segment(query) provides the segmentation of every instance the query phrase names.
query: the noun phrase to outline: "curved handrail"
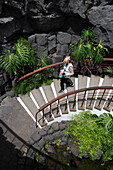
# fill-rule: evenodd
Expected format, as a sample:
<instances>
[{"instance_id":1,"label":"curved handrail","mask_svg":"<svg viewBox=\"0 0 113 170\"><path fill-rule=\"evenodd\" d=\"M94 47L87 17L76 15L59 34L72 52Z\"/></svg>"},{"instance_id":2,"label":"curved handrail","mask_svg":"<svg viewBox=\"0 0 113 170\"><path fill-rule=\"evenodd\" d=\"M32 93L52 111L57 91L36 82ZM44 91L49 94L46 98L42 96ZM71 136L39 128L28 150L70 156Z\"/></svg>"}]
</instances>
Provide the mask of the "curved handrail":
<instances>
[{"instance_id":1,"label":"curved handrail","mask_svg":"<svg viewBox=\"0 0 113 170\"><path fill-rule=\"evenodd\" d=\"M37 113L36 112L36 117L38 113L53 103L63 98L71 95L74 94L87 91L96 90L111 90L112 89L113 91L113 87L109 86L104 86L102 87L95 87L85 88L77 90L72 91L61 95L53 99L41 107L39 109Z\"/></svg>"},{"instance_id":2,"label":"curved handrail","mask_svg":"<svg viewBox=\"0 0 113 170\"><path fill-rule=\"evenodd\" d=\"M104 61L113 61L113 59L111 58L104 58Z\"/></svg>"},{"instance_id":3,"label":"curved handrail","mask_svg":"<svg viewBox=\"0 0 113 170\"><path fill-rule=\"evenodd\" d=\"M63 65L64 63L65 62L60 62L58 63L52 64L38 69L23 76L16 81L18 82L23 79L29 76L39 72L48 68L60 65ZM113 59L109 58L104 58L104 61L113 61Z\"/></svg>"},{"instance_id":4,"label":"curved handrail","mask_svg":"<svg viewBox=\"0 0 113 170\"><path fill-rule=\"evenodd\" d=\"M58 63L49 65L38 69L25 75L18 79L18 81L19 81L29 76L39 72L48 68L60 65L63 65L64 63L65 62L60 62Z\"/></svg>"}]
</instances>

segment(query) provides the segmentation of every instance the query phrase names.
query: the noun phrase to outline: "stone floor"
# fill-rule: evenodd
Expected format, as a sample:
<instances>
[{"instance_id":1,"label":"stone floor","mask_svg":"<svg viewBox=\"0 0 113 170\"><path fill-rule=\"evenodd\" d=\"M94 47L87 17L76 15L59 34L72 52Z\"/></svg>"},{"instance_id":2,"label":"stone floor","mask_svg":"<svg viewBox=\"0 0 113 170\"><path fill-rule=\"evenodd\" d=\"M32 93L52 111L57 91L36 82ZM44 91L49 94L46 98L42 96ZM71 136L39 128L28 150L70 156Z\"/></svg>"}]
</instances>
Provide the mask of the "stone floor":
<instances>
[{"instance_id":1,"label":"stone floor","mask_svg":"<svg viewBox=\"0 0 113 170\"><path fill-rule=\"evenodd\" d=\"M18 170L22 169L20 165L22 164L24 167L25 160L24 160L26 155L25 154L29 145L27 144L30 139L31 135L36 131L37 131L35 124L25 111L21 106L18 101L15 98L7 97L1 102L0 107L0 170ZM29 162L33 162L30 164L34 163L32 159L29 158ZM27 170L29 169L27 166Z\"/></svg>"},{"instance_id":2,"label":"stone floor","mask_svg":"<svg viewBox=\"0 0 113 170\"><path fill-rule=\"evenodd\" d=\"M40 150L44 145L47 141L52 141L61 137L63 137L64 133L63 134L64 130L69 123L68 121L63 121L60 123L56 122L43 128L43 129L36 128L35 122L31 119L31 118L25 111L19 103L15 98L7 97L1 102L0 107L0 157L2 158L0 164L0 170L7 170L5 169L12 170L20 170L24 169L28 170L32 170L34 166L34 162L33 160L34 158L33 153ZM33 152L29 152L30 149Z\"/></svg>"}]
</instances>

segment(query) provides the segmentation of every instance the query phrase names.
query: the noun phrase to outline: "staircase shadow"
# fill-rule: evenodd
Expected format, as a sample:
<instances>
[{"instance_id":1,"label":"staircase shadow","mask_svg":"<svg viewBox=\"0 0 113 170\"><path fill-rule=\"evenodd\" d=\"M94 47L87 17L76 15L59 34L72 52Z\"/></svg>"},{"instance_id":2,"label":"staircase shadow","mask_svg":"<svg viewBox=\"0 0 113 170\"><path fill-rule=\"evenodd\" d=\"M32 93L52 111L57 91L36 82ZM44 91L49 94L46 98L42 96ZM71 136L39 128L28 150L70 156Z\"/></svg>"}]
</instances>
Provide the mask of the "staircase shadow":
<instances>
[{"instance_id":1,"label":"staircase shadow","mask_svg":"<svg viewBox=\"0 0 113 170\"><path fill-rule=\"evenodd\" d=\"M34 169L35 165L34 160L30 158L26 157L26 156L24 152L22 154L21 148L27 146L25 147L29 147L29 145L22 139L11 130L1 119L0 121L0 170L6 170L6 169L10 170L14 169L15 170L21 170L19 169L28 170L28 169L30 170ZM22 143L22 147L21 145L20 147L20 151L19 148L15 145L17 143L20 145L19 143L20 142ZM12 142L11 140L11 138L13 138ZM16 143L15 144L13 142L16 141ZM9 137L9 138L7 137L8 135Z\"/></svg>"}]
</instances>

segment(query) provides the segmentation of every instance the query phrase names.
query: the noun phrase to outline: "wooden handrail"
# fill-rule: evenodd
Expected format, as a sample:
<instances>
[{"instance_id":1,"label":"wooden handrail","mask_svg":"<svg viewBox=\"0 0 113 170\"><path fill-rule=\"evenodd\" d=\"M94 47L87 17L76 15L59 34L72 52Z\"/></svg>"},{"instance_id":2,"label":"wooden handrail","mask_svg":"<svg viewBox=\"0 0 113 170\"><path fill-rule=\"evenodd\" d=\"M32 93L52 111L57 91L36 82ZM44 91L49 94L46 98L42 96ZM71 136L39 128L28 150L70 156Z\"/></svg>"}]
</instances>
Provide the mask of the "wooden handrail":
<instances>
[{"instance_id":1,"label":"wooden handrail","mask_svg":"<svg viewBox=\"0 0 113 170\"><path fill-rule=\"evenodd\" d=\"M57 101L58 100L59 100L67 96L69 96L73 94L76 94L82 92L94 90L106 90L104 89L108 90L112 89L113 91L113 87L109 86L105 86L101 87L93 87L81 89L72 91L61 95L53 99L41 107L39 109L37 113L36 112L36 117L38 113L47 107L51 104Z\"/></svg>"},{"instance_id":2,"label":"wooden handrail","mask_svg":"<svg viewBox=\"0 0 113 170\"><path fill-rule=\"evenodd\" d=\"M104 58L104 61L113 61L113 59L111 58Z\"/></svg>"},{"instance_id":3,"label":"wooden handrail","mask_svg":"<svg viewBox=\"0 0 113 170\"><path fill-rule=\"evenodd\" d=\"M61 62L53 64L52 64L38 69L23 76L16 81L18 82L23 79L29 76L39 72L48 68L53 67L60 65L63 65L64 63L65 62ZM113 59L111 58L104 58L104 61L113 61ZM90 62L90 59L89 60Z\"/></svg>"},{"instance_id":4,"label":"wooden handrail","mask_svg":"<svg viewBox=\"0 0 113 170\"><path fill-rule=\"evenodd\" d=\"M64 63L65 62L60 62L58 63L52 64L38 69L25 75L20 78L19 78L17 82L29 76L39 72L48 68L53 67L60 65L63 65Z\"/></svg>"}]
</instances>

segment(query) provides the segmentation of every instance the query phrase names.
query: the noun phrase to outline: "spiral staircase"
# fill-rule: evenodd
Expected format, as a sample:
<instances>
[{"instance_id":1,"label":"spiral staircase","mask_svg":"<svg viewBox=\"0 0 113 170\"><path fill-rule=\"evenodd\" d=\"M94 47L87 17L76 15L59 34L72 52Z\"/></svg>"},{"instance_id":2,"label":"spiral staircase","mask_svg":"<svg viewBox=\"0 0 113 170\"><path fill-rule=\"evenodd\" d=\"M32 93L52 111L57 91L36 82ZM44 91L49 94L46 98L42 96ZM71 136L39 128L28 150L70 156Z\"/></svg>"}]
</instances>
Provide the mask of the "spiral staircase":
<instances>
[{"instance_id":1,"label":"spiral staircase","mask_svg":"<svg viewBox=\"0 0 113 170\"><path fill-rule=\"evenodd\" d=\"M53 82L49 85L45 85L36 89L30 90L30 94L20 95L16 97L11 98L7 98L3 100L0 106L0 126L3 130L3 134L6 138L6 140L10 141L15 147L17 149L22 152L26 155L27 154L27 150L31 144L31 137L33 133L47 128L47 126L52 124L56 122L59 122L71 120L73 114L77 114L84 110L91 110L93 114L99 115L104 112L113 114L113 78L106 76L104 78L91 74L91 76L84 76L79 74L77 77L71 77L74 85L73 87L68 87L67 88L65 84L65 90L61 93L59 93L60 87L60 79L53 79Z\"/></svg>"},{"instance_id":2,"label":"spiral staircase","mask_svg":"<svg viewBox=\"0 0 113 170\"><path fill-rule=\"evenodd\" d=\"M83 76L78 74L78 78L73 77L71 78L74 84L74 87L67 87L62 93L58 93L60 89L60 80L55 78L51 84L52 85L43 86L37 89L33 89L30 93L30 95L27 94L23 95L19 95L19 97L17 97L17 99L25 110L26 110L26 114L28 114L36 123L39 128L43 128L43 127L53 123L53 122L65 120L70 120L73 114L76 114L83 110L88 110L88 109L92 110L92 113L94 113L98 115L105 112L110 112L112 115L113 113L112 111L113 103L109 101L112 100L112 92L113 78L108 78L110 77L106 76L104 78L98 77L100 76L91 75L91 77ZM68 93L72 91L76 91L79 89L83 89L83 91L76 93L70 94L69 96L63 95ZM104 89L98 89L98 87L107 87ZM93 87L97 87L94 95L94 91ZM43 109L43 105L47 105L47 107ZM59 100L54 101L53 102L54 98L58 99ZM111 88L110 89L106 89L106 88L111 86ZM88 88L91 89L92 87L92 90L88 91ZM62 97L59 99L59 96L64 96ZM84 89L87 89L87 91L84 91ZM49 103L48 105L46 104Z\"/></svg>"}]
</instances>

